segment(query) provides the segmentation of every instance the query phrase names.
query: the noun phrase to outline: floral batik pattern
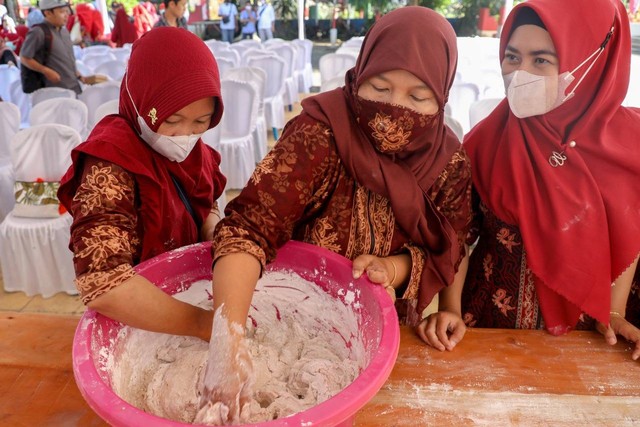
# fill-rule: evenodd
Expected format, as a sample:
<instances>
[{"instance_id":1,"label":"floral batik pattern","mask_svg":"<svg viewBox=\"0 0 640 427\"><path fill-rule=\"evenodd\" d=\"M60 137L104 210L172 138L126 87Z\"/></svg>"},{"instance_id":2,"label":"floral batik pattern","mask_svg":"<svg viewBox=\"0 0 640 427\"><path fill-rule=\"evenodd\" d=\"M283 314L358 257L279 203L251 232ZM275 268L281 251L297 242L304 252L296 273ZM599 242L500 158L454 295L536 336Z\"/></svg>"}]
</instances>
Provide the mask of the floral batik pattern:
<instances>
[{"instance_id":1,"label":"floral batik pattern","mask_svg":"<svg viewBox=\"0 0 640 427\"><path fill-rule=\"evenodd\" d=\"M85 304L119 285L134 275L133 266L139 262L141 252L140 227L136 207L135 184L133 176L117 165L88 156L85 158L82 178L72 202L71 211L74 217L71 233L71 243L74 253L74 264L76 272L76 285Z\"/></svg>"}]
</instances>

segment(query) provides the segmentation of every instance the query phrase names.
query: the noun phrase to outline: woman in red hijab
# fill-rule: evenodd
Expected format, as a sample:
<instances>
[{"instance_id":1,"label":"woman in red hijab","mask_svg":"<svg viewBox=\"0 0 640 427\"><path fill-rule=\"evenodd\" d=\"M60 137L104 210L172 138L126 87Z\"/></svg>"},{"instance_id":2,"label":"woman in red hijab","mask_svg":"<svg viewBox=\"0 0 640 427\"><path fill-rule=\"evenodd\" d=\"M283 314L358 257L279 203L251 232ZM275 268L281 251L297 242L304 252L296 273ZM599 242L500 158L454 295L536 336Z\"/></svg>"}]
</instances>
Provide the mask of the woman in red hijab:
<instances>
[{"instance_id":1,"label":"woman in red hijab","mask_svg":"<svg viewBox=\"0 0 640 427\"><path fill-rule=\"evenodd\" d=\"M564 334L572 329L592 327L594 318L609 343L616 343L616 333L637 344L632 359L640 357L640 320L637 263L640 250L640 152L637 143L640 132L640 110L620 107L627 93L630 69L630 37L628 20L621 2L612 0L530 0L515 7L505 23L500 48L507 98L465 138L465 146L472 161L473 180L479 203L478 221L475 236L479 235L478 245L472 253L463 298L464 319L468 326L530 329L545 328L554 335Z\"/></svg>"},{"instance_id":2,"label":"woman in red hijab","mask_svg":"<svg viewBox=\"0 0 640 427\"><path fill-rule=\"evenodd\" d=\"M223 110L217 64L204 43L192 33L173 28L162 28L146 34L134 44L120 92L119 114L107 116L95 126L88 139L72 151L73 164L63 178L58 195L61 202L73 216L70 247L74 253L77 287L86 306L121 322L142 329L180 335L191 335L209 340L213 313L181 302L167 295L133 270L134 265L167 251L212 238L214 228L219 218L216 201L223 191L226 180L219 170L220 155L198 139L201 134L219 123Z\"/></svg>"},{"instance_id":3,"label":"woman in red hijab","mask_svg":"<svg viewBox=\"0 0 640 427\"><path fill-rule=\"evenodd\" d=\"M444 109L457 66L456 36L450 24L436 12L422 7L405 7L385 15L369 31L364 41L356 66L347 73L345 87L304 99L302 113L288 123L274 148L257 167L245 189L227 206L225 218L217 229L212 250L214 259L214 309L224 304L224 315L233 323L244 325L254 288L262 270L275 257L277 249L292 239L321 246L353 260L354 278L366 273L371 280L385 287L394 298L396 294L409 303L402 313L410 324L419 324L420 336L432 345L451 349L465 332L459 310L459 297L466 269L464 241L470 219L471 180L468 159L455 135L444 123ZM457 305L446 307L432 319L430 331L419 315L438 292L449 285L458 291ZM239 379L235 388L229 385L205 393L205 399L233 402L243 382ZM229 414L232 420L240 409L233 403ZM226 362L209 359L210 366ZM451 341L447 335L447 328L454 332Z\"/></svg>"},{"instance_id":4,"label":"woman in red hijab","mask_svg":"<svg viewBox=\"0 0 640 427\"><path fill-rule=\"evenodd\" d=\"M123 45L132 43L138 39L138 33L134 24L134 20L126 12L124 6L120 5L117 9L114 27L111 34L111 41L115 43L117 47L122 47Z\"/></svg>"}]
</instances>

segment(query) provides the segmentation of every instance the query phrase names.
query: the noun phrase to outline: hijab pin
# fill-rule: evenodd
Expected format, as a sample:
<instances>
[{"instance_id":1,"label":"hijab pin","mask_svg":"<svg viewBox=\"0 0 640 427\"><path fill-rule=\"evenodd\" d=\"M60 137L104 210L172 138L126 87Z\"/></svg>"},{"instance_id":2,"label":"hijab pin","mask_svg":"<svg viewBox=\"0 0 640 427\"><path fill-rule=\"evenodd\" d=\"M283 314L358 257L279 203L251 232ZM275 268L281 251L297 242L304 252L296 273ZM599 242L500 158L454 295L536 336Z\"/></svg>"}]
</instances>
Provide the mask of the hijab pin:
<instances>
[{"instance_id":1,"label":"hijab pin","mask_svg":"<svg viewBox=\"0 0 640 427\"><path fill-rule=\"evenodd\" d=\"M151 119L151 124L154 125L157 120L157 110L154 108L153 108L149 111L148 115Z\"/></svg>"},{"instance_id":2,"label":"hijab pin","mask_svg":"<svg viewBox=\"0 0 640 427\"><path fill-rule=\"evenodd\" d=\"M551 155L548 160L549 164L553 167L555 168L561 166L563 166L566 160L567 160L567 156L565 155L564 151L560 152L553 151Z\"/></svg>"}]
</instances>

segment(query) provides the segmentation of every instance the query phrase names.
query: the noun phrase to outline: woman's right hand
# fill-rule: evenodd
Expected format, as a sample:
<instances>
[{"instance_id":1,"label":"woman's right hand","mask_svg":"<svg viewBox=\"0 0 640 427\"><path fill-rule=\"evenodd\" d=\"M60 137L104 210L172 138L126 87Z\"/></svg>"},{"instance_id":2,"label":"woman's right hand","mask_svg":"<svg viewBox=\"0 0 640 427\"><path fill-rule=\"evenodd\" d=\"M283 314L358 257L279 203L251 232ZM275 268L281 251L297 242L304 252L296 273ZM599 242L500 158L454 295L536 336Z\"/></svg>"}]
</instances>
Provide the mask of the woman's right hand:
<instances>
[{"instance_id":1,"label":"woman's right hand","mask_svg":"<svg viewBox=\"0 0 640 427\"><path fill-rule=\"evenodd\" d=\"M441 351L452 351L465 335L466 329L466 325L459 315L449 311L439 311L430 315L426 318L416 327L416 331L420 338L429 345Z\"/></svg>"},{"instance_id":2,"label":"woman's right hand","mask_svg":"<svg viewBox=\"0 0 640 427\"><path fill-rule=\"evenodd\" d=\"M202 383L203 387L200 399L200 406L194 422L200 424L209 424L220 425L237 424L241 422L240 417L243 407L250 401L254 381L253 368L244 333L244 328L237 324L231 324L217 312L222 311L217 309L214 319L213 329L209 346L209 353Z\"/></svg>"}]
</instances>

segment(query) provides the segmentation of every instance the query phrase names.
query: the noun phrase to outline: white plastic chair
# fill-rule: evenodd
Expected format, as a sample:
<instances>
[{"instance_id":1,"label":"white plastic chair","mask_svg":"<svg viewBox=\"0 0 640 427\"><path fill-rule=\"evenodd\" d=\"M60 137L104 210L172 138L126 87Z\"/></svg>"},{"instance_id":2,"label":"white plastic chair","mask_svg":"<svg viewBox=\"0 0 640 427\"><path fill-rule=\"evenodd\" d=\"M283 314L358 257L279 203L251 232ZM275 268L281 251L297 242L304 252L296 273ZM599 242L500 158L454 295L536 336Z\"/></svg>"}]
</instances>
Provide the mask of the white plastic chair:
<instances>
[{"instance_id":1,"label":"white plastic chair","mask_svg":"<svg viewBox=\"0 0 640 427\"><path fill-rule=\"evenodd\" d=\"M76 59L75 64L76 62L76 68L79 73L83 76L88 76L93 75L95 71L91 68L86 65L82 60Z\"/></svg>"},{"instance_id":2,"label":"white plastic chair","mask_svg":"<svg viewBox=\"0 0 640 427\"><path fill-rule=\"evenodd\" d=\"M126 64L127 63L131 53L131 49L121 48L111 48L109 52L113 55L116 59L117 60Z\"/></svg>"},{"instance_id":3,"label":"white plastic chair","mask_svg":"<svg viewBox=\"0 0 640 427\"><path fill-rule=\"evenodd\" d=\"M78 45L73 45L74 57L77 59L81 60L84 54L82 47L81 47Z\"/></svg>"},{"instance_id":4,"label":"white plastic chair","mask_svg":"<svg viewBox=\"0 0 640 427\"><path fill-rule=\"evenodd\" d=\"M0 225L0 265L2 269L4 287L7 292L21 291L30 296L37 294L49 297L59 292L77 294L74 282L73 254L69 249L71 217L68 213L50 218L21 217L16 214L19 207L17 204ZM40 179L47 182L58 182L71 164L70 151L81 142L80 135L70 127L54 124L47 124L28 128L17 133L11 142L12 163L14 167L16 181L34 182Z\"/></svg>"},{"instance_id":5,"label":"white plastic chair","mask_svg":"<svg viewBox=\"0 0 640 427\"><path fill-rule=\"evenodd\" d=\"M19 131L20 125L20 111L17 106L9 102L0 102L0 221L13 209L14 203L14 194L13 190L14 178L13 166L11 160L10 143L15 134Z\"/></svg>"},{"instance_id":6,"label":"white plastic chair","mask_svg":"<svg viewBox=\"0 0 640 427\"><path fill-rule=\"evenodd\" d=\"M83 102L84 102L88 109L88 116L92 121L95 116L95 112L98 107L108 101L119 99L120 91L120 83L115 81L106 81L108 82L99 83L85 88L78 98ZM95 124L95 122L91 122L90 125L91 129Z\"/></svg>"},{"instance_id":7,"label":"white plastic chair","mask_svg":"<svg viewBox=\"0 0 640 427\"><path fill-rule=\"evenodd\" d=\"M29 127L29 116L31 108L31 99L30 95L23 92L21 82L20 80L15 80L17 81L12 82L10 87L10 91L13 104L17 105L20 111L21 123L19 128L24 128Z\"/></svg>"},{"instance_id":8,"label":"white plastic chair","mask_svg":"<svg viewBox=\"0 0 640 427\"><path fill-rule=\"evenodd\" d=\"M284 105L282 95L284 91L285 73L286 73L284 61L280 58L275 56L262 56L250 58L248 66L261 69L265 72L266 78L264 98L264 102L265 118L268 126L272 128L274 139L278 140L278 130L283 128L285 124Z\"/></svg>"},{"instance_id":9,"label":"white plastic chair","mask_svg":"<svg viewBox=\"0 0 640 427\"><path fill-rule=\"evenodd\" d=\"M296 49L286 42L269 45L266 49L276 53L279 57L283 59L286 65L285 69L286 73L285 78L285 89L283 97L283 101L288 107L289 111L292 111L292 106L299 101L298 92L297 75L294 79L294 68L297 60L296 55Z\"/></svg>"},{"instance_id":10,"label":"white plastic chair","mask_svg":"<svg viewBox=\"0 0 640 427\"><path fill-rule=\"evenodd\" d=\"M5 101L13 102L13 100L10 91L10 87L13 82L17 80L18 82L20 79L20 69L16 66L10 66L6 64L0 64L0 97Z\"/></svg>"},{"instance_id":11,"label":"white plastic chair","mask_svg":"<svg viewBox=\"0 0 640 427\"><path fill-rule=\"evenodd\" d=\"M332 90L341 87L345 84L345 77L343 76L337 76L323 82L322 83L320 88L320 92L324 92Z\"/></svg>"},{"instance_id":12,"label":"white plastic chair","mask_svg":"<svg viewBox=\"0 0 640 427\"><path fill-rule=\"evenodd\" d=\"M235 44L237 45L241 45L244 47L245 45L251 48L263 49L262 48L262 44L260 41L251 39L242 39Z\"/></svg>"},{"instance_id":13,"label":"white plastic chair","mask_svg":"<svg viewBox=\"0 0 640 427\"><path fill-rule=\"evenodd\" d=\"M214 53L214 56L217 62L220 59L225 59L232 62L233 66L236 67L240 65L241 61L241 59L237 51L229 49L225 50L223 50Z\"/></svg>"},{"instance_id":14,"label":"white plastic chair","mask_svg":"<svg viewBox=\"0 0 640 427\"><path fill-rule=\"evenodd\" d=\"M256 126L253 134L255 142L255 158L256 162L260 162L266 154L268 149L267 125L265 115L264 103L267 77L265 71L261 69L253 67L240 67L229 71L225 77L226 79L245 82L252 84L255 88L258 99L258 109L256 121Z\"/></svg>"},{"instance_id":15,"label":"white plastic chair","mask_svg":"<svg viewBox=\"0 0 640 427\"><path fill-rule=\"evenodd\" d=\"M504 98L492 98L482 99L474 102L470 105L469 110L469 118L470 128L472 128L478 123L490 114L495 108Z\"/></svg>"},{"instance_id":16,"label":"white plastic chair","mask_svg":"<svg viewBox=\"0 0 640 427\"><path fill-rule=\"evenodd\" d=\"M461 143L463 140L464 135L464 131L461 124L454 118L450 116L446 115L445 114L444 119L445 123L454 133L458 138L458 139Z\"/></svg>"},{"instance_id":17,"label":"white plastic chair","mask_svg":"<svg viewBox=\"0 0 640 427\"><path fill-rule=\"evenodd\" d=\"M101 64L108 61L116 60L116 57L107 50L105 53L86 53L83 57L82 62L89 68L94 70Z\"/></svg>"},{"instance_id":18,"label":"white plastic chair","mask_svg":"<svg viewBox=\"0 0 640 427\"><path fill-rule=\"evenodd\" d=\"M221 158L221 171L227 178L227 189L240 189L245 186L254 170L256 163L254 153L254 140L252 134L255 128L258 106L257 96L254 86L248 83L223 79L221 83L223 99L232 100L226 102L221 124L220 154Z\"/></svg>"},{"instance_id":19,"label":"white plastic chair","mask_svg":"<svg viewBox=\"0 0 640 427\"><path fill-rule=\"evenodd\" d=\"M236 66L233 62L233 61L223 57L221 57L216 59L216 60L218 67L219 74L221 79L225 77L227 73L235 68Z\"/></svg>"},{"instance_id":20,"label":"white plastic chair","mask_svg":"<svg viewBox=\"0 0 640 427\"><path fill-rule=\"evenodd\" d=\"M449 93L448 103L451 107L452 112L451 116L457 120L462 126L465 134L470 130L469 114L469 109L472 103L479 99L479 89L477 85L473 83L458 83L454 82Z\"/></svg>"},{"instance_id":21,"label":"white plastic chair","mask_svg":"<svg viewBox=\"0 0 640 427\"><path fill-rule=\"evenodd\" d=\"M98 106L95 111L93 119L94 126L101 120L106 116L112 114L118 114L119 110L119 98L114 100L108 101Z\"/></svg>"},{"instance_id":22,"label":"white plastic chair","mask_svg":"<svg viewBox=\"0 0 640 427\"><path fill-rule=\"evenodd\" d=\"M352 55L333 53L329 53L320 57L319 62L319 68L321 79L321 83L334 77L339 76L344 76L345 72L356 64L356 59Z\"/></svg>"},{"instance_id":23,"label":"white plastic chair","mask_svg":"<svg viewBox=\"0 0 640 427\"><path fill-rule=\"evenodd\" d=\"M301 59L299 54L298 62L302 61L304 64L304 70L302 80L298 80L299 88L299 92L308 93L313 85L313 68L312 61L313 41L306 39L294 39L291 43L298 46L303 48L304 52Z\"/></svg>"},{"instance_id":24,"label":"white plastic chair","mask_svg":"<svg viewBox=\"0 0 640 427\"><path fill-rule=\"evenodd\" d=\"M60 124L68 126L76 130L84 140L88 134L88 110L85 104L81 101L77 99L63 98L53 98L41 102L32 108L30 115L30 122L32 126L47 124Z\"/></svg>"},{"instance_id":25,"label":"white plastic chair","mask_svg":"<svg viewBox=\"0 0 640 427\"><path fill-rule=\"evenodd\" d=\"M115 81L121 81L125 73L126 69L126 63L119 60L110 60L102 63L95 67L94 70L95 73L107 76L111 79Z\"/></svg>"},{"instance_id":26,"label":"white plastic chair","mask_svg":"<svg viewBox=\"0 0 640 427\"><path fill-rule=\"evenodd\" d=\"M82 53L83 51L83 56L92 55L94 54L101 55L108 53L111 51L111 47L107 45L93 45L83 48Z\"/></svg>"},{"instance_id":27,"label":"white plastic chair","mask_svg":"<svg viewBox=\"0 0 640 427\"><path fill-rule=\"evenodd\" d=\"M201 139L204 143L220 153L221 128L221 124L218 124L218 126L208 130L201 136ZM225 217L224 216L224 210L227 204L226 189L229 187L225 187L225 191L222 192L221 196L217 199L219 211L221 218Z\"/></svg>"},{"instance_id":28,"label":"white plastic chair","mask_svg":"<svg viewBox=\"0 0 640 427\"><path fill-rule=\"evenodd\" d=\"M45 100L55 98L68 98L75 99L77 98L76 93L72 90L64 88L56 87L47 87L36 90L31 94L31 107L33 107L39 103Z\"/></svg>"}]
</instances>

